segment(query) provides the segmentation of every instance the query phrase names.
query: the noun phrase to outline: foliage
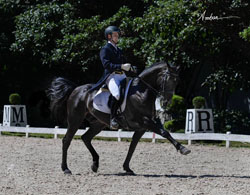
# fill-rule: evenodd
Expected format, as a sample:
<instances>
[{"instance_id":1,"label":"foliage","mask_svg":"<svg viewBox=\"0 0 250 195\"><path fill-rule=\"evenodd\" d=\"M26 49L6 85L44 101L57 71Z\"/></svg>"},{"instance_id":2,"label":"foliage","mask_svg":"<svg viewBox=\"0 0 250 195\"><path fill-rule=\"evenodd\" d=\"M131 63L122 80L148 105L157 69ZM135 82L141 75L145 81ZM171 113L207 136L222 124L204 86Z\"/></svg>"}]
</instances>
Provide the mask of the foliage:
<instances>
[{"instance_id":1,"label":"foliage","mask_svg":"<svg viewBox=\"0 0 250 195\"><path fill-rule=\"evenodd\" d=\"M110 25L115 25L119 26L123 17L124 19L129 12L129 9L123 6L116 14L106 20L101 21L99 16L95 16L88 19L79 19L75 21L68 21L64 29L62 30L63 38L56 41L56 47L52 51L52 61L63 63L61 62L67 62L70 64L77 64L81 65L84 70L90 65L92 65L99 61L99 52L100 48L104 45L104 39L103 32L106 27Z\"/></svg>"},{"instance_id":2,"label":"foliage","mask_svg":"<svg viewBox=\"0 0 250 195\"><path fill-rule=\"evenodd\" d=\"M21 96L17 93L12 93L11 95L10 93L9 99L9 103L12 105L20 105L21 103Z\"/></svg>"},{"instance_id":3,"label":"foliage","mask_svg":"<svg viewBox=\"0 0 250 195\"><path fill-rule=\"evenodd\" d=\"M224 133L228 131L231 131L231 133L245 134L249 134L250 120L250 118L249 113L245 113L240 111L234 110L230 110L226 109L224 110L213 110L214 123L214 127L217 132L221 132Z\"/></svg>"},{"instance_id":4,"label":"foliage","mask_svg":"<svg viewBox=\"0 0 250 195\"><path fill-rule=\"evenodd\" d=\"M185 118L186 108L184 100L184 98L178 95L173 95L172 97L171 104L168 105L166 109L167 114L171 116L172 118L173 119L164 123L164 128L173 132L179 130L179 129L183 129L185 126Z\"/></svg>"},{"instance_id":5,"label":"foliage","mask_svg":"<svg viewBox=\"0 0 250 195\"><path fill-rule=\"evenodd\" d=\"M205 106L206 101L204 97L200 96L197 96L193 98L192 103L195 109L196 108L197 109L204 108Z\"/></svg>"},{"instance_id":6,"label":"foliage","mask_svg":"<svg viewBox=\"0 0 250 195\"><path fill-rule=\"evenodd\" d=\"M191 59L189 53L183 48L186 46L192 46L186 42L190 37L191 34L197 38L202 34L199 29L194 26L193 25L197 19L198 13L197 11L193 11L194 8L199 8L199 4L198 1L192 1L192 3L185 1L178 1L170 0L166 1L161 0L153 2L155 3L144 13L143 17L138 17L133 19L133 31L135 31L137 41L136 42L137 45L139 43L140 47L135 47L134 52L135 55L141 57L149 66L155 62L164 60L167 61L177 62L180 64L186 63L188 65L194 64L197 62L195 58Z\"/></svg>"},{"instance_id":7,"label":"foliage","mask_svg":"<svg viewBox=\"0 0 250 195\"><path fill-rule=\"evenodd\" d=\"M171 132L174 132L184 129L185 125L185 118L180 118L182 119L175 119L168 121L167 120L164 124L164 129L165 129Z\"/></svg>"},{"instance_id":8,"label":"foliage","mask_svg":"<svg viewBox=\"0 0 250 195\"><path fill-rule=\"evenodd\" d=\"M216 47L219 52L215 55L211 55L212 63L211 65L212 71L207 77L202 85L208 87L211 97L213 99L217 109L226 109L227 107L228 100L231 94L239 90L250 90L250 76L246 73L250 71L249 63L250 61L249 43L240 38L241 36L247 39L247 31L246 26L249 26L250 20L249 21L250 13L249 11L250 5L248 1L240 0L234 0L232 1L204 1L203 6L207 7L206 12L209 14L217 15L222 19L209 22L210 21L204 21L203 27L211 30L221 40Z\"/></svg>"},{"instance_id":9,"label":"foliage","mask_svg":"<svg viewBox=\"0 0 250 195\"><path fill-rule=\"evenodd\" d=\"M91 65L95 64L99 59L99 50L104 43L103 30L109 25L119 25L122 19L126 17L130 10L123 6L115 15L101 22L100 16L94 16L88 19L87 18L81 19L74 16L75 9L71 4L67 3L60 4L56 2L52 2L48 4L39 4L16 17L16 24L17 28L15 32L15 36L16 40L11 47L13 51L24 52L31 51L33 56L36 56L40 58L43 64L49 64L50 66L54 64L60 64L66 66L72 65L82 67L82 70L86 70Z\"/></svg>"},{"instance_id":10,"label":"foliage","mask_svg":"<svg viewBox=\"0 0 250 195\"><path fill-rule=\"evenodd\" d=\"M237 89L241 90L246 89L250 86L250 81L246 81L243 75L242 74L237 72L231 68L230 68L223 70L219 70L213 73L208 76L203 84L203 85L207 85L209 87L209 91L210 93L216 90L218 86L216 85L220 85L221 88L226 91L231 93L237 90ZM242 86L242 82L244 83Z\"/></svg>"},{"instance_id":11,"label":"foliage","mask_svg":"<svg viewBox=\"0 0 250 195\"><path fill-rule=\"evenodd\" d=\"M249 2L236 0L232 1L191 1L183 0L179 1L169 0L156 0L144 13L143 17L137 17L133 19L132 23L127 23L127 28L134 32L133 37L131 35L129 45L133 46L134 55L149 65L161 60L170 61L182 66L181 76L182 82L179 90L182 94L186 94L185 98L189 100L192 93L192 89L189 85L200 75L198 70L206 62L209 66L210 72L206 73L208 77L203 84L210 90L211 98L216 99L215 106L219 108L226 108L228 99L233 92L239 89L246 90L250 90L249 76L250 66L248 65L250 61L250 44L239 38L239 31L244 29L246 25L249 26L249 19L250 15L249 8ZM205 16L216 15L221 19L210 21L199 19L205 12Z\"/></svg>"},{"instance_id":12,"label":"foliage","mask_svg":"<svg viewBox=\"0 0 250 195\"><path fill-rule=\"evenodd\" d=\"M217 93L217 97L216 98L218 101L218 108L224 109L228 107L227 106L228 99L232 93L238 90L246 90L250 89L250 80L246 80L248 79L244 74L246 73L242 73L237 71L232 68L228 67L227 69L222 69L218 70L213 73L210 74L203 83L202 86L207 86L210 94Z\"/></svg>"},{"instance_id":13,"label":"foliage","mask_svg":"<svg viewBox=\"0 0 250 195\"><path fill-rule=\"evenodd\" d=\"M232 44L231 35L226 32L218 32L217 26L221 26L231 30L230 23L238 23L238 21L231 21L225 24L219 21L212 21L215 23L207 23L198 19L205 9L211 12L213 7L224 10L217 1L206 1L202 2L195 0L191 2L187 0L176 1L172 0L154 0L141 17L132 17L131 10L127 7L122 7L112 16L103 20L100 16L94 16L87 18L78 18L76 14L80 11L77 9L80 4L72 1L53 1L48 4L37 4L18 16L16 22L17 29L15 32L16 41L12 46L13 51L31 51L33 55L37 55L45 64L54 64L66 66L72 65L75 67L82 66L82 70L86 70L89 67L100 63L98 54L101 46L104 44L103 39L103 30L109 25L117 25L121 27L125 35L120 41L119 46L123 48L128 55L131 61L137 64L145 64L150 65L155 62L164 60L173 62L182 66L185 71L191 71L197 67L202 61L213 58L220 58L228 44ZM231 11L230 12L247 9L249 4L237 1L220 3ZM224 62L220 65L224 71L224 65L229 65ZM229 60L229 62L235 62L235 60ZM145 6L149 1L145 1ZM214 71L218 71L217 66Z\"/></svg>"},{"instance_id":14,"label":"foliage","mask_svg":"<svg viewBox=\"0 0 250 195\"><path fill-rule=\"evenodd\" d=\"M250 42L250 25L249 27L245 29L241 32L239 34L243 39Z\"/></svg>"},{"instance_id":15,"label":"foliage","mask_svg":"<svg viewBox=\"0 0 250 195\"><path fill-rule=\"evenodd\" d=\"M208 71L202 73L204 78L203 87L209 92L215 108L226 109L229 96L238 90L250 90L250 68L249 64L250 60L250 19L250 1L242 0L223 1L207 0L201 1L195 0L191 1L185 0L142 0L138 1L118 0L114 3L105 1L96 3L96 1L53 0L48 2L44 0L30 0L26 1L14 0L0 0L0 23L2 27L0 31L0 77L7 85L2 87L7 94L0 99L2 103L11 90L19 91L22 86L30 85L30 89L25 89L25 95L24 100L30 99L30 93L36 90L38 85L44 87L45 79L49 75L58 75L73 78L80 83L94 82L98 80L103 70L99 58L99 50L105 43L103 32L108 25L116 25L120 27L124 34L120 40L119 45L124 51L129 62L139 67L140 72L144 67L163 60L168 61L181 66L180 81L176 92L181 95L191 104L191 98L197 89L192 86L201 77L200 72L201 68L206 66ZM206 20L200 19L203 13L207 16L219 16L218 20ZM31 75L23 79L25 74Z\"/></svg>"},{"instance_id":16,"label":"foliage","mask_svg":"<svg viewBox=\"0 0 250 195\"><path fill-rule=\"evenodd\" d=\"M54 2L50 2L49 4L39 4L34 7L32 7L28 10L16 17L16 27L15 36L16 40L14 44L12 44L12 50L15 51L24 52L24 50L30 50L34 56L39 55L43 63L49 63L51 56L51 50L55 45L55 38L59 38L62 37L61 32L61 27L63 24L63 19L72 17L73 13L73 9L71 5L67 3L60 5Z\"/></svg>"},{"instance_id":17,"label":"foliage","mask_svg":"<svg viewBox=\"0 0 250 195\"><path fill-rule=\"evenodd\" d=\"M179 116L183 116L184 113L185 115L185 105L184 98L181 96L177 95L173 95L172 98L171 102L167 107L167 109L166 107L168 113L174 118L178 118Z\"/></svg>"}]
</instances>

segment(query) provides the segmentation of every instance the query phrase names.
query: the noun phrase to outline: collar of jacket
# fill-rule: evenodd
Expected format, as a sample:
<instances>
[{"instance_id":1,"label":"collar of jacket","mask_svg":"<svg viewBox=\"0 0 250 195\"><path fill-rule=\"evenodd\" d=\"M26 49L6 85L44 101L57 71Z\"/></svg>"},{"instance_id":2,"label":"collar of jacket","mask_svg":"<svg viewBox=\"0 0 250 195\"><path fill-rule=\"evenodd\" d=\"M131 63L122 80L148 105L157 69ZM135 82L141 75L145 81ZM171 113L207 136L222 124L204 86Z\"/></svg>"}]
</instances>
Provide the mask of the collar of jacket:
<instances>
[{"instance_id":1,"label":"collar of jacket","mask_svg":"<svg viewBox=\"0 0 250 195\"><path fill-rule=\"evenodd\" d=\"M118 47L110 41L107 42L112 45L117 51L118 49Z\"/></svg>"}]
</instances>

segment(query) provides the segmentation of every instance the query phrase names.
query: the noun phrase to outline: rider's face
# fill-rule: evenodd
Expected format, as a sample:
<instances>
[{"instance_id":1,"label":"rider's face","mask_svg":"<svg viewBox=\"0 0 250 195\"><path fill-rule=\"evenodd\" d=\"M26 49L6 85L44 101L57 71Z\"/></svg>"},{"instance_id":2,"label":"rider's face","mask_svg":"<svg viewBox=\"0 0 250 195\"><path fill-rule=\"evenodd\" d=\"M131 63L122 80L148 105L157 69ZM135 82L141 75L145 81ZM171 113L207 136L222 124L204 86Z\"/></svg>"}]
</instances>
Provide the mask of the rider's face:
<instances>
[{"instance_id":1,"label":"rider's face","mask_svg":"<svg viewBox=\"0 0 250 195\"><path fill-rule=\"evenodd\" d=\"M116 44L118 43L119 37L119 33L117 32L113 32L112 34L111 41Z\"/></svg>"}]
</instances>

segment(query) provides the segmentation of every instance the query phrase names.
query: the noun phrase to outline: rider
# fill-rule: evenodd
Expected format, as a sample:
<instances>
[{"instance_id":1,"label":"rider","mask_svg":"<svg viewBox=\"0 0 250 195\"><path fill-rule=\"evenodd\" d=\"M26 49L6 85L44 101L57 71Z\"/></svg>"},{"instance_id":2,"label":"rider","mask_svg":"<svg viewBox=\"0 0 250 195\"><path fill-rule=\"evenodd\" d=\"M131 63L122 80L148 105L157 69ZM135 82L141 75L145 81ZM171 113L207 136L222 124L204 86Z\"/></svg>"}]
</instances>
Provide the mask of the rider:
<instances>
[{"instance_id":1,"label":"rider","mask_svg":"<svg viewBox=\"0 0 250 195\"><path fill-rule=\"evenodd\" d=\"M124 71L129 71L131 67L131 63L126 63L126 61L120 48L117 47L118 39L119 41L120 30L118 27L114 26L110 26L105 29L105 37L107 41L107 44L103 47L102 48L100 52L100 58L104 68L104 73L102 77L99 81L93 88L96 88L106 82L107 85L112 96L110 108L111 108L110 127L112 129L117 129L119 126L116 119L117 114L117 110L119 106L120 92L120 82L124 79L126 78L126 73L125 75Z\"/></svg>"}]
</instances>

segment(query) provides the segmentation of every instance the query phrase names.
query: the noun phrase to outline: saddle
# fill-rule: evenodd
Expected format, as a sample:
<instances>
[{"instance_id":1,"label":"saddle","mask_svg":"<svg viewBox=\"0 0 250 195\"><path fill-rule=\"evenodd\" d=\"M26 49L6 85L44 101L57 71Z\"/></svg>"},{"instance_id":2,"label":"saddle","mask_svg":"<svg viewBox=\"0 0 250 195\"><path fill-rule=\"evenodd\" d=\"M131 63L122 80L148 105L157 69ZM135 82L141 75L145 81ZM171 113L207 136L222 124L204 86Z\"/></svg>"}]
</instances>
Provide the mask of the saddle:
<instances>
[{"instance_id":1,"label":"saddle","mask_svg":"<svg viewBox=\"0 0 250 195\"><path fill-rule=\"evenodd\" d=\"M93 102L93 107L97 110L104 113L110 114L111 112L110 106L111 102L112 95L109 90L106 84L104 84L97 92L94 97ZM120 108L120 112L122 112L124 111L126 106L126 102L127 96L132 79L127 78L123 80L122 80L120 84L120 97L119 102Z\"/></svg>"}]
</instances>

